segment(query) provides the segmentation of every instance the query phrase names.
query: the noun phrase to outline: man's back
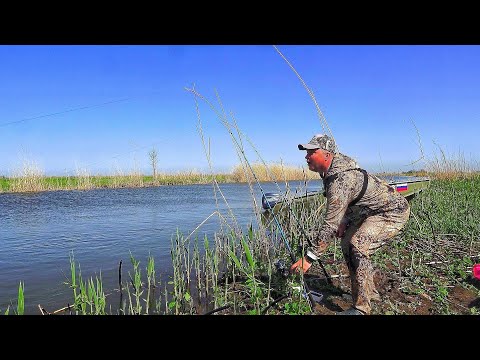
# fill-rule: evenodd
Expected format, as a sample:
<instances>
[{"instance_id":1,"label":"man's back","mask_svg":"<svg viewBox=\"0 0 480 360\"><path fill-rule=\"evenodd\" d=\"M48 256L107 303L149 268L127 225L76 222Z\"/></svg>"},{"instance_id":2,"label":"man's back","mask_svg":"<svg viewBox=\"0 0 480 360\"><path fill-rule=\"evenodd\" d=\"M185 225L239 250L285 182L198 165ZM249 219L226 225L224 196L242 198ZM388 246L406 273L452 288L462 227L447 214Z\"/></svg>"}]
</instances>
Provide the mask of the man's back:
<instances>
[{"instance_id":1,"label":"man's back","mask_svg":"<svg viewBox=\"0 0 480 360\"><path fill-rule=\"evenodd\" d=\"M376 176L371 174L365 175L354 160L343 154L337 153L334 158L330 167L324 178L324 186L327 198L327 208L326 221L332 223L339 223L343 214L347 211L356 215L362 217L393 211L403 211L408 206L408 201L391 186ZM355 206L351 204L356 200Z\"/></svg>"}]
</instances>

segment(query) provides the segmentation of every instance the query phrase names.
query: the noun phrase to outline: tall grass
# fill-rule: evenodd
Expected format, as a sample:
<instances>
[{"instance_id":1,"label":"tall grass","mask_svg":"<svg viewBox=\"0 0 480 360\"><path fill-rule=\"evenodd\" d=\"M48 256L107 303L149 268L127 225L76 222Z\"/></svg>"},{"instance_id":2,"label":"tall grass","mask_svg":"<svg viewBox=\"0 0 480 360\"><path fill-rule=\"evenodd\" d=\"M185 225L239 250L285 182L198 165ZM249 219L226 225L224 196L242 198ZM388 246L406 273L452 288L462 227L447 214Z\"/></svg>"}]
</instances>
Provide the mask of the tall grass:
<instances>
[{"instance_id":1,"label":"tall grass","mask_svg":"<svg viewBox=\"0 0 480 360\"><path fill-rule=\"evenodd\" d=\"M88 280L83 280L80 267L80 264L76 264L73 253L70 256L71 283L67 283L73 289L73 306L75 313L85 315L89 314L96 315L102 315L106 314L106 296L104 292L101 276L96 276L95 281L92 276ZM77 273L77 267L78 269L78 276Z\"/></svg>"},{"instance_id":2,"label":"tall grass","mask_svg":"<svg viewBox=\"0 0 480 360\"><path fill-rule=\"evenodd\" d=\"M92 181L91 176L87 169L83 168L77 168L76 171L76 185L77 189L82 190L89 190L93 188L94 186Z\"/></svg>"},{"instance_id":3,"label":"tall grass","mask_svg":"<svg viewBox=\"0 0 480 360\"><path fill-rule=\"evenodd\" d=\"M449 153L437 143L433 142L436 147L432 154L426 154L423 148L421 136L415 124L413 123L416 131L418 147L421 155L420 158L412 163L424 162L424 168L421 175L425 175L430 176L435 179L448 179L452 180L469 178L477 176L480 171L478 159L471 159L468 162L463 152L459 150L457 153Z\"/></svg>"},{"instance_id":4,"label":"tall grass","mask_svg":"<svg viewBox=\"0 0 480 360\"><path fill-rule=\"evenodd\" d=\"M261 181L274 181L280 189L277 183L278 179L285 181L292 179L301 179L307 182L304 170L300 168L289 169L281 165L267 166L262 159L262 164L251 164L246 157L244 144L249 143L257 154L260 155L250 140L240 131L232 114L229 119L223 108L223 105L217 93L218 109L194 89L188 89L194 96L197 109L198 109L197 98L203 100L215 113L229 134L240 163L233 172L236 181L248 182L252 198L252 206L257 218L254 231L252 225L246 235L243 229L234 228L229 232L221 233L225 244L229 239L228 258L223 255L224 283L224 302L229 300L228 290L242 289L243 296L231 299L236 313L238 307L250 313L261 313L261 308L266 305L263 301L269 302L272 292L271 285L276 282L272 280L271 257L276 255L285 256L284 243L272 243L272 235L278 234L278 230L271 226L272 221L266 226L262 215L261 206L257 204L254 194L254 187L258 186L262 190L260 185ZM204 148L208 159L210 157L209 148L204 142ZM199 113L197 110L198 128L202 129ZM239 283L236 279L240 276L246 277L245 281ZM216 277L212 277L213 283L213 289L217 289ZM250 299L248 303L243 302L245 298ZM266 277L266 281L259 280ZM206 289L210 288L207 283ZM229 204L223 196L224 201ZM228 279L232 280L228 284Z\"/></svg>"},{"instance_id":5,"label":"tall grass","mask_svg":"<svg viewBox=\"0 0 480 360\"><path fill-rule=\"evenodd\" d=\"M24 192L41 191L46 189L42 180L44 176L43 172L40 168L38 164L32 161L24 160L20 168L21 169L16 170L14 176L10 182L9 186L9 190L13 192Z\"/></svg>"},{"instance_id":6,"label":"tall grass","mask_svg":"<svg viewBox=\"0 0 480 360\"><path fill-rule=\"evenodd\" d=\"M17 174L11 177L0 177L0 192L32 192L66 190L87 190L105 188L131 188L172 185L211 184L214 178L219 183L230 183L239 182L238 178L238 174L222 173L216 174L209 174L200 172L193 170L182 171L175 173L169 173L159 172L156 178L138 173L125 174L120 173L110 176L96 175L92 175L85 169L81 170L77 170L76 176L46 176L39 170L34 169L25 170L25 175Z\"/></svg>"},{"instance_id":7,"label":"tall grass","mask_svg":"<svg viewBox=\"0 0 480 360\"><path fill-rule=\"evenodd\" d=\"M318 179L318 174L308 171L304 167L286 166L280 163L265 164L259 163L253 163L251 166L258 180L262 182L267 182L283 180L281 181L303 180L306 178L307 180ZM236 165L233 169L231 174L232 178L235 182L253 182L254 180L251 174L243 169L241 165Z\"/></svg>"},{"instance_id":8,"label":"tall grass","mask_svg":"<svg viewBox=\"0 0 480 360\"><path fill-rule=\"evenodd\" d=\"M35 192L46 191L69 190L87 190L105 188L132 188L156 186L171 185L208 184L212 182L212 176L208 174L189 172L185 171L180 173L170 174L158 174L156 180L151 176L147 176L139 174L116 175L110 176L89 175L87 171L77 176L42 176L0 177L0 192ZM235 182L230 174L219 174L215 175L220 183L228 183Z\"/></svg>"},{"instance_id":9,"label":"tall grass","mask_svg":"<svg viewBox=\"0 0 480 360\"><path fill-rule=\"evenodd\" d=\"M22 282L20 282L18 292L17 312L17 315L23 315L24 313L25 308L24 303L24 283Z\"/></svg>"},{"instance_id":10,"label":"tall grass","mask_svg":"<svg viewBox=\"0 0 480 360\"><path fill-rule=\"evenodd\" d=\"M374 259L378 266L389 272L389 276L399 282L398 288L407 294L423 294L434 300L432 313L443 314L458 313L458 308L462 309L463 313L468 313L468 309L454 303L449 297L449 290L457 286L476 291L468 282L473 263L480 260L480 229L477 220L480 215L480 174L465 176L458 172L452 172L448 178L443 177L443 172L432 180L430 186L418 197L412 201L411 215L402 235L395 240L394 247L387 247L375 255Z\"/></svg>"},{"instance_id":11,"label":"tall grass","mask_svg":"<svg viewBox=\"0 0 480 360\"><path fill-rule=\"evenodd\" d=\"M460 151L457 153L450 154L448 153L440 147L438 147L438 152L433 153L432 157L428 160L426 169L431 176L437 179L450 179L469 178L477 176L479 169L473 161L469 161L465 158L464 153Z\"/></svg>"}]
</instances>

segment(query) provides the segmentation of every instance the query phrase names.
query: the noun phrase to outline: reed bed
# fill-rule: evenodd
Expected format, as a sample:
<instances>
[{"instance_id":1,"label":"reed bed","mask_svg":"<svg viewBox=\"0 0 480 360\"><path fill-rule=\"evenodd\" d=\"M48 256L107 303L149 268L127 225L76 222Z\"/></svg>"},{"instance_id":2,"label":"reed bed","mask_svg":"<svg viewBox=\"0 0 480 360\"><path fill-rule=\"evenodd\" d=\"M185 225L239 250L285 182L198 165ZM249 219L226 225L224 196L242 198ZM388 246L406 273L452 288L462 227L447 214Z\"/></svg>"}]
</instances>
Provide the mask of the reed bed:
<instances>
[{"instance_id":1,"label":"reed bed","mask_svg":"<svg viewBox=\"0 0 480 360\"><path fill-rule=\"evenodd\" d=\"M157 186L172 185L205 184L211 183L214 176L218 182L225 183L235 182L229 174L217 174L213 176L208 174L185 172L174 174L158 174L155 178L151 176L142 175L138 173L134 174L116 175L111 176L91 175L87 173L76 176L40 176L0 177L0 192L35 192L48 191L71 190L87 190L105 188L133 188Z\"/></svg>"},{"instance_id":2,"label":"reed bed","mask_svg":"<svg viewBox=\"0 0 480 360\"><path fill-rule=\"evenodd\" d=\"M9 184L9 189L14 192L26 192L39 191L43 190L41 180L44 176L43 172L40 168L36 163L24 160L21 168L15 172L14 176Z\"/></svg>"},{"instance_id":3,"label":"reed bed","mask_svg":"<svg viewBox=\"0 0 480 360\"><path fill-rule=\"evenodd\" d=\"M245 169L245 164L235 165L230 173L207 173L194 170L182 171L175 173L158 172L155 177L136 172L124 173L117 170L113 176L91 175L87 169L77 169L75 176L45 176L43 171L33 162L24 162L23 166L10 177L0 176L0 192L31 192L69 190L87 190L103 188L132 188L171 185L209 184L213 182L222 183L253 183L257 180L261 182L284 182L296 180L307 181L318 179L318 175L301 166L285 165L281 163L254 163L250 164L252 170ZM448 179L469 178L477 176L479 172L478 164L466 160L463 153L449 155L440 148L438 153L434 153L430 159L425 160L426 165L424 170L393 173L380 173L376 175L385 176L407 175L414 176L427 176L437 179ZM256 179L252 176L254 172Z\"/></svg>"},{"instance_id":4,"label":"reed bed","mask_svg":"<svg viewBox=\"0 0 480 360\"><path fill-rule=\"evenodd\" d=\"M279 163L273 163L266 165L262 163L252 163L251 166L255 175L260 182L281 181L303 180L318 179L318 174L310 171L304 167L289 166ZM254 181L251 173L245 171L241 165L237 165L233 168L231 176L235 182L250 182Z\"/></svg>"},{"instance_id":5,"label":"reed bed","mask_svg":"<svg viewBox=\"0 0 480 360\"><path fill-rule=\"evenodd\" d=\"M438 152L433 154L431 159L427 160L427 172L433 177L437 179L447 179L469 178L477 176L479 171L478 163L477 165L472 161L467 161L462 151L455 154L449 154L441 148L439 148Z\"/></svg>"}]
</instances>

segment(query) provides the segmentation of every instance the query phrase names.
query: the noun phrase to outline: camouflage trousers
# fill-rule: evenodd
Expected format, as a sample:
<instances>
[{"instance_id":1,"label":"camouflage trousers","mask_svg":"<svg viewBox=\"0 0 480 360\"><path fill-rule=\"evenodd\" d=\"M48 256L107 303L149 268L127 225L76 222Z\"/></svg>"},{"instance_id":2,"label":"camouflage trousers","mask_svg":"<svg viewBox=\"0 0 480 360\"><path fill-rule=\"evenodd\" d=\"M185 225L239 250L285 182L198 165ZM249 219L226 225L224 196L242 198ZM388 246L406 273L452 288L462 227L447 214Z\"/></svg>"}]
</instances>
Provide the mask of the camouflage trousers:
<instances>
[{"instance_id":1,"label":"camouflage trousers","mask_svg":"<svg viewBox=\"0 0 480 360\"><path fill-rule=\"evenodd\" d=\"M410 206L405 208L363 218L353 219L350 225L345 232L341 242L341 247L350 275L353 306L367 314L371 313L371 300L380 298L377 290L376 290L373 278L374 273L372 264L370 259L370 255L400 232L408 220L410 213Z\"/></svg>"}]
</instances>

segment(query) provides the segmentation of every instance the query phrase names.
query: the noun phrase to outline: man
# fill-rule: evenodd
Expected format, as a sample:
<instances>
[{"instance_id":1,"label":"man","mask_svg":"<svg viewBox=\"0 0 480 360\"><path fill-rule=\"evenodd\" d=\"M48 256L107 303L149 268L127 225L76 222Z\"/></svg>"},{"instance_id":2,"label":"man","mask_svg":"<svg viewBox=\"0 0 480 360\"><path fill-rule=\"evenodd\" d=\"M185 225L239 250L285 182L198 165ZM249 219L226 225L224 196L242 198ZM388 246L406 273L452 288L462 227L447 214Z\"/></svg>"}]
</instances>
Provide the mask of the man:
<instances>
[{"instance_id":1,"label":"man","mask_svg":"<svg viewBox=\"0 0 480 360\"><path fill-rule=\"evenodd\" d=\"M349 157L338 152L333 138L326 135L318 134L313 137L308 144L298 144L299 150L307 150L306 160L310 170L319 173L322 178L327 202L324 222L314 237L313 246L306 251L306 256L291 266L291 271L300 271L307 272L313 261L318 259L335 235L341 239L341 247L350 275L353 306L346 310L336 314L349 315L356 315L371 314L371 299L380 299L373 280L373 269L370 259L370 255L388 240L398 234L408 220L410 212L408 201L387 183L359 168L356 162Z\"/></svg>"}]
</instances>

